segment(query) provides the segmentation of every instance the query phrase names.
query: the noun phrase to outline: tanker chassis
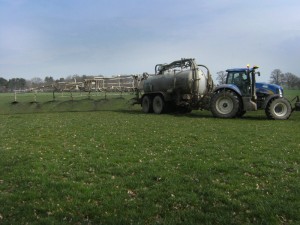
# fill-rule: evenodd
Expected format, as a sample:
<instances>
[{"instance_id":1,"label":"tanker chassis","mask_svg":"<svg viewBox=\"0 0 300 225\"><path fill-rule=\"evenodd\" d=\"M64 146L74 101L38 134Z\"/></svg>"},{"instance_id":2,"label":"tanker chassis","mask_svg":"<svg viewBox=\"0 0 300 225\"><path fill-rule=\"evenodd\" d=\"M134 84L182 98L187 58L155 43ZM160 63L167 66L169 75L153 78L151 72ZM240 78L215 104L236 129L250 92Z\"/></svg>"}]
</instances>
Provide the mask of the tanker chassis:
<instances>
[{"instance_id":1,"label":"tanker chassis","mask_svg":"<svg viewBox=\"0 0 300 225\"><path fill-rule=\"evenodd\" d=\"M295 108L292 108L290 103L287 99L283 97L283 90L281 86L270 84L256 83L255 78L256 74L261 75L255 70L259 67L232 69L227 70L227 75L226 84L218 86L214 88L213 81L209 69L204 65L197 65L195 59L183 59L167 64L159 64L155 66L155 74L151 75L144 73L142 78L137 83L137 92L136 103L141 104L143 112L160 114L166 112L176 112L187 113L193 110L210 110L214 117L223 118L228 118L241 117L248 111L255 111L259 109L263 109L269 119L288 119L294 110L300 111L300 104L298 95L296 98Z\"/></svg>"}]
</instances>

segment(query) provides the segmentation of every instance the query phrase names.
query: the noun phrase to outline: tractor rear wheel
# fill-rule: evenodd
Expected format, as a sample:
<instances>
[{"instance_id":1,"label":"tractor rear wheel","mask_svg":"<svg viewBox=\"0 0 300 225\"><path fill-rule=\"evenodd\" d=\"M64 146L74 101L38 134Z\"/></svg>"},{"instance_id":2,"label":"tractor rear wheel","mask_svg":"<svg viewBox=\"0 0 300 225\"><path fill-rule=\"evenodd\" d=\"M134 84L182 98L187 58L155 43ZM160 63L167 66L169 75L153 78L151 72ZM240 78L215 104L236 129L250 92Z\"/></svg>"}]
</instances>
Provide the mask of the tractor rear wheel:
<instances>
[{"instance_id":1,"label":"tractor rear wheel","mask_svg":"<svg viewBox=\"0 0 300 225\"><path fill-rule=\"evenodd\" d=\"M151 96L144 96L142 100L142 111L145 113L149 113L153 112L152 101L150 97Z\"/></svg>"},{"instance_id":2,"label":"tractor rear wheel","mask_svg":"<svg viewBox=\"0 0 300 225\"><path fill-rule=\"evenodd\" d=\"M240 105L239 98L236 93L229 91L222 91L218 93L217 93L212 97L211 102L211 111L213 115L213 116L221 118L232 118L236 117L238 113L240 108L239 105Z\"/></svg>"},{"instance_id":3,"label":"tractor rear wheel","mask_svg":"<svg viewBox=\"0 0 300 225\"><path fill-rule=\"evenodd\" d=\"M284 120L289 118L292 112L291 104L290 103L287 99L283 98L278 98L271 100L271 101L267 106L266 110L266 114L269 119L280 120Z\"/></svg>"},{"instance_id":4,"label":"tractor rear wheel","mask_svg":"<svg viewBox=\"0 0 300 225\"><path fill-rule=\"evenodd\" d=\"M165 108L165 103L163 99L160 95L156 95L153 100L153 109L154 113L159 114L163 113L163 112Z\"/></svg>"}]
</instances>

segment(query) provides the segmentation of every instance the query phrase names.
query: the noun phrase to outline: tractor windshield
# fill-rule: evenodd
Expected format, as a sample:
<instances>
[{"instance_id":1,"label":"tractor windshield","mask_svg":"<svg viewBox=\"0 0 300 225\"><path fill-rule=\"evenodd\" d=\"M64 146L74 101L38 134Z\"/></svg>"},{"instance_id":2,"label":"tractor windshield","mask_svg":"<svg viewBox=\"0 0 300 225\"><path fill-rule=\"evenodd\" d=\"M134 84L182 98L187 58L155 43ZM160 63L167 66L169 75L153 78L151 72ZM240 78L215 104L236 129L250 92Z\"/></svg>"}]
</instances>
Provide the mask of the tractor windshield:
<instances>
[{"instance_id":1,"label":"tractor windshield","mask_svg":"<svg viewBox=\"0 0 300 225\"><path fill-rule=\"evenodd\" d=\"M240 90L242 94L242 95L246 96L251 94L250 91L250 78L246 71L229 71L227 75L227 84L233 84L237 86Z\"/></svg>"}]
</instances>

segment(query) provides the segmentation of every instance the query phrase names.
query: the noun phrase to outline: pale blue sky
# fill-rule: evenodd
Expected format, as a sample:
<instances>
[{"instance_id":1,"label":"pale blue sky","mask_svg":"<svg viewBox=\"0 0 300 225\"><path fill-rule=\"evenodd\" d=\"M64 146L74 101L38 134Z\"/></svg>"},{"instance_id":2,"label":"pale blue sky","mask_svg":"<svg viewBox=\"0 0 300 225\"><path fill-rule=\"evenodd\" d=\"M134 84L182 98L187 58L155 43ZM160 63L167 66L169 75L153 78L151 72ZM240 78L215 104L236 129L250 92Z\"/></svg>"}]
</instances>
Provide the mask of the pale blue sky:
<instances>
[{"instance_id":1,"label":"pale blue sky","mask_svg":"<svg viewBox=\"0 0 300 225\"><path fill-rule=\"evenodd\" d=\"M242 67L255 64L259 65L262 75L259 80L268 81L271 71L278 68L285 72L292 72L300 77L300 0L253 0L249 1L235 0L190 0L186 1L176 0L0 0L0 76L5 78L22 77L27 79L38 77L52 76L56 79L74 74L99 75L135 74L144 72L153 73L155 64L166 63L183 58L196 58L197 62L208 66L214 76L219 71L234 67Z\"/></svg>"}]
</instances>

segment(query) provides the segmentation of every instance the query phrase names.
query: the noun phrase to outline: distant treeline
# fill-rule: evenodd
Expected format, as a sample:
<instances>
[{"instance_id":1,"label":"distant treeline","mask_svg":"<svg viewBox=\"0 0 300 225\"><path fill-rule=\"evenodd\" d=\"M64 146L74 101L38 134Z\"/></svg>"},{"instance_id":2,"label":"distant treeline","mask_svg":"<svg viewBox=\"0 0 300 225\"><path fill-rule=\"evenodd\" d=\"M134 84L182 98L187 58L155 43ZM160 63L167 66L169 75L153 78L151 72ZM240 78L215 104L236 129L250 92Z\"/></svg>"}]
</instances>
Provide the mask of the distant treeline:
<instances>
[{"instance_id":1,"label":"distant treeline","mask_svg":"<svg viewBox=\"0 0 300 225\"><path fill-rule=\"evenodd\" d=\"M49 85L60 82L81 82L87 79L93 78L95 76L89 76L85 75L79 76L81 75L70 75L72 76L68 76L65 78L61 78L56 80L51 76L46 76L44 79L37 77L27 80L23 78L13 78L8 80L4 79L6 78L0 77L0 92L11 92L15 90L28 90L39 87L45 85ZM103 75L98 75L98 77L102 76Z\"/></svg>"}]
</instances>

